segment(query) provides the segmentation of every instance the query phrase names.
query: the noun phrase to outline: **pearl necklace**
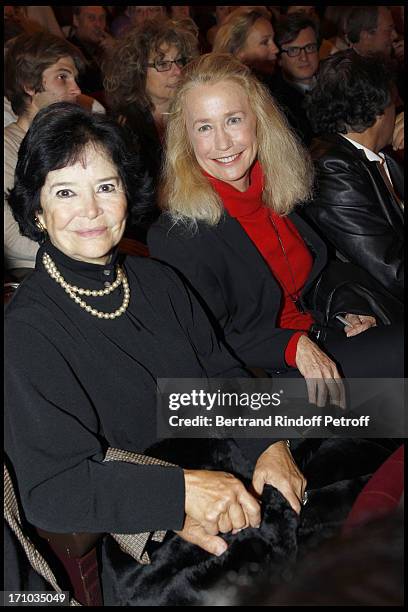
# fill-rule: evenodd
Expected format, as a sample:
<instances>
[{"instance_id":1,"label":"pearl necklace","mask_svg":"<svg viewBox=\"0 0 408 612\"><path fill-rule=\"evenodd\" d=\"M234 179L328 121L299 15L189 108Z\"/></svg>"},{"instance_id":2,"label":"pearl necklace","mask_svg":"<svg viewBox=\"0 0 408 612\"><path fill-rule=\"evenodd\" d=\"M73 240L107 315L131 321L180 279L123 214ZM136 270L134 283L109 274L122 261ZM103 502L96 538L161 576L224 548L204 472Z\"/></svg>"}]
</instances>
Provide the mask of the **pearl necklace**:
<instances>
[{"instance_id":1,"label":"pearl necklace","mask_svg":"<svg viewBox=\"0 0 408 612\"><path fill-rule=\"evenodd\" d=\"M128 282L124 272L120 266L117 266L117 277L115 281L102 290L93 290L80 288L75 285L71 285L67 283L57 268L51 257L46 253L44 253L42 259L45 268L50 277L54 279L76 303L88 313L99 318L109 319L113 319L123 314L126 310L129 304L130 298L130 291ZM109 313L99 311L93 308L78 296L83 295L96 297L108 295L116 289L121 284L123 285L124 295L123 303L116 311Z\"/></svg>"}]
</instances>

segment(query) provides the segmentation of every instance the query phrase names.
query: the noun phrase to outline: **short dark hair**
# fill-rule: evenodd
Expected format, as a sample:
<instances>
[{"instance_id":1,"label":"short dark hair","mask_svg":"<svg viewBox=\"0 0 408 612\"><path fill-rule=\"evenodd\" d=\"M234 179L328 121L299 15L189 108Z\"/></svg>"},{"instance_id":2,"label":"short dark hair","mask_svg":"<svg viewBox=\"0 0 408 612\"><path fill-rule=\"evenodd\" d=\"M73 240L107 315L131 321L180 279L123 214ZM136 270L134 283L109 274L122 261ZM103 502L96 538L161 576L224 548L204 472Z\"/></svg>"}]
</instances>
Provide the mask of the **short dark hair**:
<instances>
[{"instance_id":1,"label":"short dark hair","mask_svg":"<svg viewBox=\"0 0 408 612\"><path fill-rule=\"evenodd\" d=\"M299 34L302 30L310 27L314 31L318 45L320 45L320 33L317 21L301 12L297 13L293 13L280 18L276 26L275 35L274 40L278 47L280 47L284 44L290 43L297 38Z\"/></svg>"},{"instance_id":2,"label":"short dark hair","mask_svg":"<svg viewBox=\"0 0 408 612\"><path fill-rule=\"evenodd\" d=\"M72 165L81 159L87 145L91 144L105 151L116 166L123 184L129 207L129 213L135 223L140 222L153 206L152 193L150 181L141 170L140 157L129 132L112 120L99 113L92 113L78 105L65 102L58 102L43 109L37 114L20 146L15 173L15 184L8 196L8 202L19 225L21 234L37 242L43 241L44 235L35 224L36 215L41 212L40 193L49 172Z\"/></svg>"},{"instance_id":3,"label":"short dark hair","mask_svg":"<svg viewBox=\"0 0 408 612\"><path fill-rule=\"evenodd\" d=\"M347 50L334 54L321 62L316 85L305 101L308 116L315 133L337 133L344 134L351 131L361 133L373 125L377 117L382 114L391 101L391 94L393 86L393 75L389 64L382 55L375 55L368 57L361 56L352 50Z\"/></svg>"},{"instance_id":4,"label":"short dark hair","mask_svg":"<svg viewBox=\"0 0 408 612\"><path fill-rule=\"evenodd\" d=\"M377 26L378 22L378 12L379 6L375 5L368 6L354 6L350 11L345 21L345 35L350 43L359 43L361 32L364 31L374 30Z\"/></svg>"},{"instance_id":5,"label":"short dark hair","mask_svg":"<svg viewBox=\"0 0 408 612\"><path fill-rule=\"evenodd\" d=\"M11 103L13 112L19 116L23 114L31 97L26 93L26 89L31 89L37 92L42 91L42 77L44 71L63 57L71 57L79 73L83 70L85 63L84 57L78 48L62 38L45 31L41 31L34 34L23 34L15 38L6 49L4 80L5 95Z\"/></svg>"}]
</instances>

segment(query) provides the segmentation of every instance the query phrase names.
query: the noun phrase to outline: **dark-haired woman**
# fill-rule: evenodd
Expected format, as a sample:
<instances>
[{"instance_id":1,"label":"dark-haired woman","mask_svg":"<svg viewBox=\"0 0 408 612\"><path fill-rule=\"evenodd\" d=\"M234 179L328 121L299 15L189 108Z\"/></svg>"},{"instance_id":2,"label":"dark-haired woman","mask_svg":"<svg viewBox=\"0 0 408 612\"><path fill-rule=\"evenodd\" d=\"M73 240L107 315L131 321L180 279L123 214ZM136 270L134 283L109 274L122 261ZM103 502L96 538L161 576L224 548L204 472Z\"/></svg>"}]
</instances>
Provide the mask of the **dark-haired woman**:
<instances>
[{"instance_id":1,"label":"dark-haired woman","mask_svg":"<svg viewBox=\"0 0 408 612\"><path fill-rule=\"evenodd\" d=\"M183 28L175 21L153 19L132 28L124 38L120 40L104 63L104 86L111 111L120 124L125 126L137 137L144 166L155 187L158 183L162 161L162 153L165 127L167 120L169 106L179 80L182 67L198 53L197 40L193 33ZM143 221L146 228L159 213L154 205ZM145 232L141 230L140 226L133 229L139 239L145 241Z\"/></svg>"},{"instance_id":2,"label":"dark-haired woman","mask_svg":"<svg viewBox=\"0 0 408 612\"><path fill-rule=\"evenodd\" d=\"M381 57L363 57L351 50L338 53L325 60L318 77L317 84L308 101L308 115L315 129L321 136L313 142L311 150L316 170L316 188L313 200L304 207L304 212L331 247L333 256L353 263L364 269L398 299L403 301L404 287L404 182L402 169L394 157L382 152L383 148L392 143L395 124L395 87L392 81L392 72Z\"/></svg>"},{"instance_id":3,"label":"dark-haired woman","mask_svg":"<svg viewBox=\"0 0 408 612\"><path fill-rule=\"evenodd\" d=\"M259 503L236 478L223 472L197 470L103 461L108 446L140 453L156 441L156 378L198 378L221 375L228 377L248 375L219 343L201 308L174 273L159 262L136 257L120 262L115 248L123 233L127 215L127 200L132 196L136 208L149 197L144 180L140 178L139 158L126 145L125 135L116 123L67 103L57 103L39 112L20 147L15 184L8 201L24 235L41 242L34 271L21 285L6 310L6 451L14 467L25 516L35 526L54 532L89 532L134 533L164 529L179 530L180 536L214 554L221 554L228 547L218 533L260 524ZM251 440L244 446L253 459L262 458L262 465L253 472L258 482L268 480L273 471L275 484L298 512L305 484L283 440L274 443Z\"/></svg>"}]
</instances>

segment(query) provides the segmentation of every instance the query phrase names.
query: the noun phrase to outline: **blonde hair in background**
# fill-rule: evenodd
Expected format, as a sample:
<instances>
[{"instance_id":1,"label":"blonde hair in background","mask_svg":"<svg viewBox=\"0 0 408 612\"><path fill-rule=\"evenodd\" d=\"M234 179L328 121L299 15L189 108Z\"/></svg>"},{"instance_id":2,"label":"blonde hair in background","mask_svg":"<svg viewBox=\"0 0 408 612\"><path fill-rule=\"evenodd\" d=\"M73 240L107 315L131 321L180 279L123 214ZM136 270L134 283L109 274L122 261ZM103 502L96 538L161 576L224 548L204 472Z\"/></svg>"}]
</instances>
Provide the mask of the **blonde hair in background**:
<instances>
[{"instance_id":1,"label":"blonde hair in background","mask_svg":"<svg viewBox=\"0 0 408 612\"><path fill-rule=\"evenodd\" d=\"M244 7L236 9L229 14L225 22L218 30L216 34L213 46L213 51L220 53L229 53L236 55L242 50L245 45L250 30L257 20L262 18L271 21L271 15L265 7L261 6L255 6L253 7Z\"/></svg>"},{"instance_id":2,"label":"blonde hair in background","mask_svg":"<svg viewBox=\"0 0 408 612\"><path fill-rule=\"evenodd\" d=\"M226 80L235 83L244 89L257 120L258 160L263 168L265 183L263 194L263 203L280 215L286 215L292 211L296 203L308 200L311 196L313 180L313 166L309 155L289 127L286 119L266 89L251 73L249 69L229 54L210 53L202 56L189 63L183 71L182 82L172 102L167 127L166 151L161 196L161 207L168 211L175 222L182 222L192 227L200 220L215 226L224 212L222 201L202 171L197 161L188 136L184 111L186 95L193 88L200 85L213 85Z\"/></svg>"}]
</instances>

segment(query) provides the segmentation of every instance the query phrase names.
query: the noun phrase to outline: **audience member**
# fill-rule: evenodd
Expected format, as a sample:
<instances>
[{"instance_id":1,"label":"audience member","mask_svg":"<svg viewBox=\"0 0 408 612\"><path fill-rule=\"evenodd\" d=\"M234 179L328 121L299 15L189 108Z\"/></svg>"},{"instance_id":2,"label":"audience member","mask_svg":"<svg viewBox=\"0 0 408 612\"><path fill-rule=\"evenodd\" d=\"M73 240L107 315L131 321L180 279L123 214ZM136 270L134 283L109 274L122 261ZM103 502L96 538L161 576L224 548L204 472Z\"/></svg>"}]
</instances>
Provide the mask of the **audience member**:
<instances>
[{"instance_id":1,"label":"audience member","mask_svg":"<svg viewBox=\"0 0 408 612\"><path fill-rule=\"evenodd\" d=\"M7 5L3 6L4 16L4 30L3 34L5 45L6 47L8 41L23 33L32 34L38 31L42 30L41 26L37 23L29 19L28 18L23 6Z\"/></svg>"},{"instance_id":2,"label":"audience member","mask_svg":"<svg viewBox=\"0 0 408 612\"><path fill-rule=\"evenodd\" d=\"M180 78L181 70L188 61L197 54L197 41L194 35L171 20L151 20L138 27L133 28L125 38L121 39L103 66L105 75L105 88L110 107L115 117L135 134L139 141L145 168L156 186L160 175L164 134L170 103Z\"/></svg>"},{"instance_id":3,"label":"audience member","mask_svg":"<svg viewBox=\"0 0 408 612\"><path fill-rule=\"evenodd\" d=\"M328 56L340 51L348 49L350 45L346 39L345 30L345 23L352 6L335 5L331 6L327 6L324 13L324 18L322 24L322 29L321 33L323 37L319 52L319 56L320 60L324 59Z\"/></svg>"},{"instance_id":4,"label":"audience member","mask_svg":"<svg viewBox=\"0 0 408 612\"><path fill-rule=\"evenodd\" d=\"M317 19L318 21L319 17L316 10L316 6L306 5L282 5L280 8L281 14L286 15L297 13L305 13L308 17Z\"/></svg>"},{"instance_id":5,"label":"audience member","mask_svg":"<svg viewBox=\"0 0 408 612\"><path fill-rule=\"evenodd\" d=\"M375 53L381 53L388 57L392 56L393 44L397 38L394 22L391 12L387 6L371 5L369 6L354 6L349 13L345 23L345 34L352 48L359 54L365 56Z\"/></svg>"},{"instance_id":6,"label":"audience member","mask_svg":"<svg viewBox=\"0 0 408 612\"><path fill-rule=\"evenodd\" d=\"M306 377L311 401L329 394L333 402L341 404L342 388L338 366L346 376L386 376L402 372L400 326L375 326L375 318L350 313L345 316L351 325L317 331L318 312L308 310L306 297L326 263L326 248L316 234L294 211L296 204L309 198L313 180L311 160L292 132L274 100L249 70L230 55L211 53L189 63L183 71L182 80L170 108L162 196L165 212L149 230L148 243L151 255L171 265L181 273L198 295L222 338L233 353L247 366L262 368L275 376ZM379 361L376 354L379 346L388 359Z\"/></svg>"},{"instance_id":7,"label":"audience member","mask_svg":"<svg viewBox=\"0 0 408 612\"><path fill-rule=\"evenodd\" d=\"M106 9L102 6L73 6L73 17L74 33L67 39L73 44L80 49L87 62L85 70L81 75L79 84L83 92L91 95L103 103L105 103L103 90L103 77L101 69L101 64L104 58L112 48L114 40L106 30Z\"/></svg>"},{"instance_id":8,"label":"audience member","mask_svg":"<svg viewBox=\"0 0 408 612\"><path fill-rule=\"evenodd\" d=\"M64 37L63 33L59 25L54 13L52 6L22 6L23 9L28 19L37 24L43 29L57 36Z\"/></svg>"},{"instance_id":9,"label":"audience member","mask_svg":"<svg viewBox=\"0 0 408 612\"><path fill-rule=\"evenodd\" d=\"M313 136L313 132L304 107L305 95L312 90L316 81L316 75L319 65L319 31L315 21L301 13L293 13L287 17L283 17L277 25L275 39L280 51L278 62L280 70L277 75L273 78L270 86L271 92L278 102L286 115L290 124L304 143L308 146Z\"/></svg>"},{"instance_id":10,"label":"audience member","mask_svg":"<svg viewBox=\"0 0 408 612\"><path fill-rule=\"evenodd\" d=\"M219 28L223 25L229 14L234 10L235 6L215 6L215 14L216 24L210 28L207 32L207 41L212 49L214 43L215 37Z\"/></svg>"},{"instance_id":11,"label":"audience member","mask_svg":"<svg viewBox=\"0 0 408 612\"><path fill-rule=\"evenodd\" d=\"M400 150L404 150L404 112L401 112L396 118L393 136L392 143L393 149L396 151Z\"/></svg>"},{"instance_id":12,"label":"audience member","mask_svg":"<svg viewBox=\"0 0 408 612\"><path fill-rule=\"evenodd\" d=\"M264 81L264 75L269 75L274 72L278 49L274 41L274 31L271 22L271 16L265 7L241 7L229 14L224 23L218 30L214 42L213 51L220 53L230 53L243 63L249 66L260 79Z\"/></svg>"},{"instance_id":13,"label":"audience member","mask_svg":"<svg viewBox=\"0 0 408 612\"><path fill-rule=\"evenodd\" d=\"M316 86L308 102L308 113L314 129L323 135L313 142L311 149L317 172L316 192L313 200L304 209L305 214L314 222L316 229L332 246L333 252L338 258L348 260L364 268L392 294L402 300L404 287L403 173L397 162L391 157L381 152L384 147L392 143L395 121L395 87L392 81L392 74L382 55L364 57L350 50L338 53L326 59L322 65Z\"/></svg>"},{"instance_id":14,"label":"audience member","mask_svg":"<svg viewBox=\"0 0 408 612\"><path fill-rule=\"evenodd\" d=\"M184 29L186 29L193 33L197 40L199 53L204 53L208 51L208 43L206 39L205 33L201 31L193 15L192 6L170 6L170 13L171 19L177 21L178 25Z\"/></svg>"},{"instance_id":15,"label":"audience member","mask_svg":"<svg viewBox=\"0 0 408 612\"><path fill-rule=\"evenodd\" d=\"M187 5L183 5L179 6L170 6L170 15L172 19L176 19L177 20L179 19L190 18L192 17L191 12L191 7Z\"/></svg>"},{"instance_id":16,"label":"audience member","mask_svg":"<svg viewBox=\"0 0 408 612\"><path fill-rule=\"evenodd\" d=\"M124 12L113 20L111 28L112 35L116 38L121 38L125 36L133 26L141 26L146 20L159 19L165 19L167 16L166 6L148 6L132 5L130 6L126 6Z\"/></svg>"},{"instance_id":17,"label":"audience member","mask_svg":"<svg viewBox=\"0 0 408 612\"><path fill-rule=\"evenodd\" d=\"M17 120L9 124L4 131L4 190L12 189L14 182L14 174L20 145L34 118L40 109L56 101L76 102L81 92L77 82L78 73L83 68L84 60L79 50L64 39L42 31L32 35L24 34L14 39L8 49L5 60L5 72L4 76L5 92ZM38 248L37 243L20 234L7 202L4 202L4 243L5 265L18 279L35 265L35 259Z\"/></svg>"}]
</instances>

